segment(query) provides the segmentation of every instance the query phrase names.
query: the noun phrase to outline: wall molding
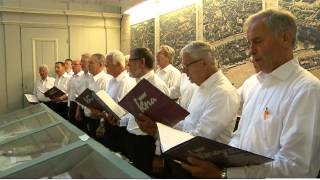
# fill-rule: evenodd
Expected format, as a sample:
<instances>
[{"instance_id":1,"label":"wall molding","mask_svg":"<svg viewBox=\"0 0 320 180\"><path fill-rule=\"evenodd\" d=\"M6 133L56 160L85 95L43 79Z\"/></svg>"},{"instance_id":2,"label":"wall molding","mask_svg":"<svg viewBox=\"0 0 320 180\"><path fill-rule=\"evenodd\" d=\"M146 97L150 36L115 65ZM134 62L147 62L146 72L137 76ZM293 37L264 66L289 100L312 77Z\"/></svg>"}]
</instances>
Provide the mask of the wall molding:
<instances>
[{"instance_id":1,"label":"wall molding","mask_svg":"<svg viewBox=\"0 0 320 180\"><path fill-rule=\"evenodd\" d=\"M5 13L10 13L29 14L33 14L52 15L56 15L75 16L96 17L109 18L120 19L122 18L122 14L113 13L97 12L84 11L66 10L60 10L44 9L26 8L16 7L0 6L0 12Z\"/></svg>"},{"instance_id":2,"label":"wall molding","mask_svg":"<svg viewBox=\"0 0 320 180\"><path fill-rule=\"evenodd\" d=\"M119 29L122 27L118 26L114 26L106 25L108 26L102 25L95 25L81 24L77 24L69 23L71 24L61 23L55 23L39 22L35 22L17 21L9 21L3 20L2 19L1 24L8 25L17 25L25 27L47 27L60 28L77 27L94 28L114 29Z\"/></svg>"}]
</instances>

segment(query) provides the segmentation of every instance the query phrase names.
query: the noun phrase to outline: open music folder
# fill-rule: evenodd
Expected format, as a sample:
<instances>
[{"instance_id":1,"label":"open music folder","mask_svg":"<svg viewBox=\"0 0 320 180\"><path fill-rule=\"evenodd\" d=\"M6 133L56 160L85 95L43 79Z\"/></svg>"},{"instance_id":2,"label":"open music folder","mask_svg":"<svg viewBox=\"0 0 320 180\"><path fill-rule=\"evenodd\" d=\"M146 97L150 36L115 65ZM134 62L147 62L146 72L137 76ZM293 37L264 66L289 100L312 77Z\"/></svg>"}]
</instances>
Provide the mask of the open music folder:
<instances>
[{"instance_id":1,"label":"open music folder","mask_svg":"<svg viewBox=\"0 0 320 180\"><path fill-rule=\"evenodd\" d=\"M188 133L174 129L160 123L157 123L158 130L161 146L162 151L164 157L169 158L183 162L187 162L187 157L195 157L200 159L207 160L212 162L216 165L223 168L234 167L262 164L273 160L270 158L266 157L233 147L213 140L198 136L194 136Z\"/></svg>"},{"instance_id":2,"label":"open music folder","mask_svg":"<svg viewBox=\"0 0 320 180\"><path fill-rule=\"evenodd\" d=\"M119 103L121 106L133 115L136 116L140 113L142 113L148 116L152 119L158 122L171 126L173 126L186 117L190 113L183 108L173 100L171 99L148 81L146 79L142 79Z\"/></svg>"},{"instance_id":3,"label":"open music folder","mask_svg":"<svg viewBox=\"0 0 320 180\"><path fill-rule=\"evenodd\" d=\"M128 113L112 99L105 91L101 90L96 93L93 91L87 88L85 91L76 98L76 101L85 106L89 108L93 108L102 111L106 111L109 113L110 113L119 120L120 119Z\"/></svg>"},{"instance_id":4,"label":"open music folder","mask_svg":"<svg viewBox=\"0 0 320 180\"><path fill-rule=\"evenodd\" d=\"M44 94L45 96L51 98L49 99L53 99L57 97L60 97L66 94L61 90L54 86L55 87L53 87L45 92Z\"/></svg>"}]
</instances>

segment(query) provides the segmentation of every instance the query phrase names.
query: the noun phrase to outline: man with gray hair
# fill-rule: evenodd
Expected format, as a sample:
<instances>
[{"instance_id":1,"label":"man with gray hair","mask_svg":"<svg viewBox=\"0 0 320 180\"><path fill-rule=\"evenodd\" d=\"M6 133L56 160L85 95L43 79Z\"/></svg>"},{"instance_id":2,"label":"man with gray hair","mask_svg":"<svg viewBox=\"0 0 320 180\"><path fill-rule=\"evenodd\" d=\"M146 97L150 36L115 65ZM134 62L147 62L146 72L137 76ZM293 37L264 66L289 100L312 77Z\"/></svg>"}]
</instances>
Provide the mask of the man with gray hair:
<instances>
[{"instance_id":1,"label":"man with gray hair","mask_svg":"<svg viewBox=\"0 0 320 180\"><path fill-rule=\"evenodd\" d=\"M111 79L107 92L112 97L114 101L119 102L136 84L135 79L131 78L125 68L126 66L125 58L122 52L118 51L113 51L109 53L108 53L106 57L106 64L107 72L114 77Z\"/></svg>"},{"instance_id":2,"label":"man with gray hair","mask_svg":"<svg viewBox=\"0 0 320 180\"><path fill-rule=\"evenodd\" d=\"M39 71L40 79L37 80L35 85L34 88L33 93L39 100L39 101L44 103L49 106L50 98L44 96L44 92L45 92L50 89L54 86L55 78L51 77L48 76L48 71L49 73L48 66L45 64L39 66Z\"/></svg>"},{"instance_id":3,"label":"man with gray hair","mask_svg":"<svg viewBox=\"0 0 320 180\"><path fill-rule=\"evenodd\" d=\"M236 114L239 107L239 97L235 88L217 67L213 55L211 47L208 43L197 41L189 43L181 51L182 62L183 70L190 79L191 82L199 86L195 91L192 97L188 110L190 113L186 118L175 126L175 128L189 133L196 136L200 136L215 140L224 143L229 143L234 127L236 118ZM157 131L154 127L152 132L150 130L155 122L146 116L140 116L141 121L137 121L141 130L155 137Z\"/></svg>"},{"instance_id":4,"label":"man with gray hair","mask_svg":"<svg viewBox=\"0 0 320 180\"><path fill-rule=\"evenodd\" d=\"M69 113L68 111L69 120L72 124L77 125L78 125L78 121L75 118L76 110L78 105L77 104L75 100L81 93L80 91L81 89L81 78L84 73L81 68L81 66L80 59L77 58L72 61L72 68L73 74L70 80L68 87L68 101Z\"/></svg>"},{"instance_id":5,"label":"man with gray hair","mask_svg":"<svg viewBox=\"0 0 320 180\"><path fill-rule=\"evenodd\" d=\"M183 167L190 171L194 176L204 178L291 178L304 178L317 177L320 167L320 158L319 154L320 150L320 81L309 72L301 67L298 62L293 56L294 45L296 40L296 34L297 28L294 16L288 11L272 9L267 9L251 16L246 20L245 27L247 37L250 47L249 51L253 61L258 64L260 70L257 74L255 79L250 82L250 89L244 102L242 114L238 129L231 140L230 145L271 158L274 161L259 165L221 169L211 163L193 158L189 158L189 164L183 164Z\"/></svg>"},{"instance_id":6,"label":"man with gray hair","mask_svg":"<svg viewBox=\"0 0 320 180\"><path fill-rule=\"evenodd\" d=\"M118 103L136 84L135 79L130 77L128 72L126 70L125 65L126 67L125 57L121 51L115 50L116 51L109 52L106 57L106 67L108 74L114 77L110 81L107 91L109 95L114 101ZM113 150L117 150L117 146L121 143L119 139L119 134L125 133L127 123L126 119L120 121L119 126L114 126L108 123L103 121L103 119L107 119L108 114L102 114L102 112L98 112L100 113L100 118L103 118L99 127L96 132L96 135L101 137L104 136L104 145Z\"/></svg>"},{"instance_id":7,"label":"man with gray hair","mask_svg":"<svg viewBox=\"0 0 320 180\"><path fill-rule=\"evenodd\" d=\"M88 84L88 88L93 91L98 92L99 90L103 90L107 92L110 80L112 79L112 76L105 73L104 68L105 70L105 59L104 55L97 53L98 54L94 54L90 57L89 66L88 66L90 74L92 74L92 76L89 81ZM89 134L91 137L96 138L96 140L101 140L100 138L97 139L96 134L96 129L99 127L100 123L100 117L97 117L95 113L94 114L95 110L93 109L84 108L85 118L86 123L87 121L87 126Z\"/></svg>"}]
</instances>

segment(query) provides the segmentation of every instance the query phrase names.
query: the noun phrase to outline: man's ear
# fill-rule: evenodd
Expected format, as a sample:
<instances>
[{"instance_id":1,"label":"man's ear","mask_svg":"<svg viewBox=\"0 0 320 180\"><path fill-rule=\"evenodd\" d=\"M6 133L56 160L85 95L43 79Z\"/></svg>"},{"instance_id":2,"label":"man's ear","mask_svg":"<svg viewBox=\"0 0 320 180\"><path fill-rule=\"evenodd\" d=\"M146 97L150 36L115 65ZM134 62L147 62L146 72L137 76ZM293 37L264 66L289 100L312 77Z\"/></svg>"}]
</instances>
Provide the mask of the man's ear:
<instances>
[{"instance_id":1,"label":"man's ear","mask_svg":"<svg viewBox=\"0 0 320 180\"><path fill-rule=\"evenodd\" d=\"M287 47L292 46L292 33L290 32L284 32L282 35L281 39L284 46Z\"/></svg>"},{"instance_id":2,"label":"man's ear","mask_svg":"<svg viewBox=\"0 0 320 180\"><path fill-rule=\"evenodd\" d=\"M142 58L141 64L144 65L145 65L145 58Z\"/></svg>"}]
</instances>

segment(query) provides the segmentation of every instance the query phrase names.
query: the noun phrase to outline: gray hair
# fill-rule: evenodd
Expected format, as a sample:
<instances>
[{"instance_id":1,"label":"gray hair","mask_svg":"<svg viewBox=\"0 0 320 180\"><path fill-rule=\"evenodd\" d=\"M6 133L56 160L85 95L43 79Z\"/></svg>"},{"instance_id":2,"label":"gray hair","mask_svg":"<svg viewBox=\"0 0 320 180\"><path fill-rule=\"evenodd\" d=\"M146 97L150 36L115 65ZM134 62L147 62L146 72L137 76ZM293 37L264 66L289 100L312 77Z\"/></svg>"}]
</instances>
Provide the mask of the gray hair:
<instances>
[{"instance_id":1,"label":"gray hair","mask_svg":"<svg viewBox=\"0 0 320 180\"><path fill-rule=\"evenodd\" d=\"M109 52L106 57L106 59L112 58L111 59L113 64L120 63L121 66L124 67L126 66L126 62L125 57L122 52L118 51L119 50L116 50Z\"/></svg>"},{"instance_id":2,"label":"gray hair","mask_svg":"<svg viewBox=\"0 0 320 180\"><path fill-rule=\"evenodd\" d=\"M89 53L85 53L81 55L81 59L89 59L91 55Z\"/></svg>"},{"instance_id":3,"label":"gray hair","mask_svg":"<svg viewBox=\"0 0 320 180\"><path fill-rule=\"evenodd\" d=\"M247 30L250 25L250 24L259 19L263 19L267 26L271 31L275 39L280 33L289 32L292 34L292 46L294 46L296 42L296 35L297 31L296 18L293 14L288 11L284 10L274 9L270 9L264 10L252 15L248 17L244 24L244 30L247 31Z\"/></svg>"},{"instance_id":4,"label":"gray hair","mask_svg":"<svg viewBox=\"0 0 320 180\"><path fill-rule=\"evenodd\" d=\"M39 69L43 69L44 67L48 72L49 70L48 65L44 64L43 64L39 66Z\"/></svg>"},{"instance_id":5,"label":"gray hair","mask_svg":"<svg viewBox=\"0 0 320 180\"><path fill-rule=\"evenodd\" d=\"M101 65L104 66L105 64L105 58L103 54L97 53L95 54L94 54L90 57L96 57L96 62Z\"/></svg>"},{"instance_id":6,"label":"gray hair","mask_svg":"<svg viewBox=\"0 0 320 180\"><path fill-rule=\"evenodd\" d=\"M166 57L168 57L170 63L172 63L172 61L175 55L175 50L171 47L167 45L162 45L161 47L160 45L159 51L157 53L163 52Z\"/></svg>"},{"instance_id":7,"label":"gray hair","mask_svg":"<svg viewBox=\"0 0 320 180\"><path fill-rule=\"evenodd\" d=\"M188 53L194 62L195 61L201 59L205 59L212 63L211 64L215 65L215 64L214 53L210 44L206 42L198 41L193 41L185 46L180 52L181 57L184 55L182 54Z\"/></svg>"}]
</instances>

